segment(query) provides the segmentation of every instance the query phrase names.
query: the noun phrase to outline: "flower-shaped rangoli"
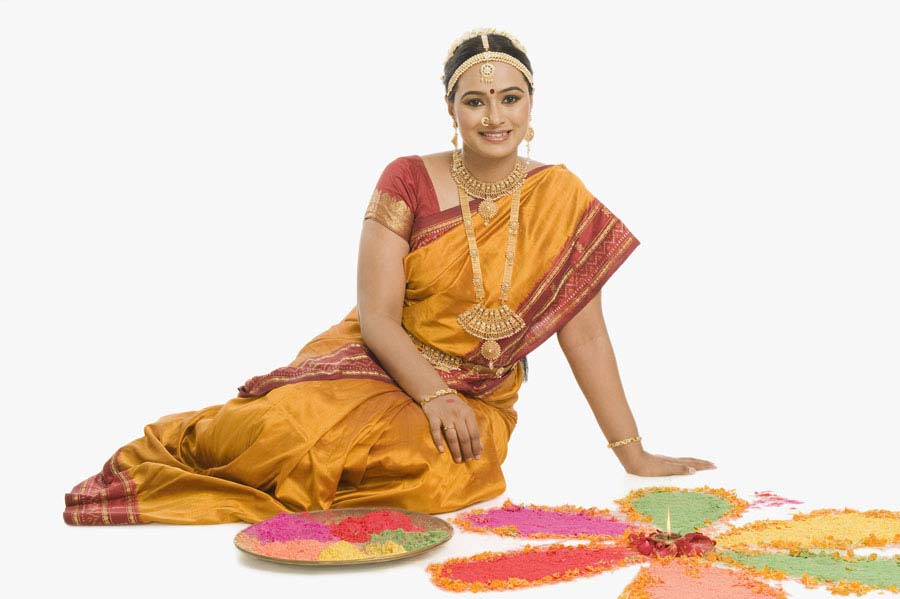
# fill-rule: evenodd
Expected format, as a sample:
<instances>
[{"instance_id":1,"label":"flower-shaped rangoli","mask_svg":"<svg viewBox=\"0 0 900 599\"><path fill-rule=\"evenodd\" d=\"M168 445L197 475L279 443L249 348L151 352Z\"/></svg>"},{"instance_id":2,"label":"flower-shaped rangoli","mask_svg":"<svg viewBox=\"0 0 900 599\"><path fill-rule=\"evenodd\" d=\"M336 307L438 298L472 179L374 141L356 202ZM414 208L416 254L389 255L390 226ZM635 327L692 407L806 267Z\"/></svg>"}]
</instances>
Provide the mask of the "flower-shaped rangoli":
<instances>
[{"instance_id":1,"label":"flower-shaped rangoli","mask_svg":"<svg viewBox=\"0 0 900 599\"><path fill-rule=\"evenodd\" d=\"M731 491L703 486L692 489L673 487L650 487L637 490L616 501L620 508L617 514L605 509L564 506L517 505L508 500L499 508L467 510L452 520L467 531L525 538L581 539L586 542L574 545L559 542L497 552L487 552L428 565L433 583L445 589L456 591L504 590L558 582L597 574L633 564L644 565L619 598L638 599L729 597L734 599L787 597L784 590L765 581L793 579L811 588L823 585L834 594L863 594L876 589L900 593L900 554L856 556L853 549L878 548L900 545L900 512L820 509L781 520L761 520L734 527L730 522L744 513L750 504ZM665 530L668 514L671 532L699 539L696 551L674 551L674 545L647 545L649 535Z\"/></svg>"}]
</instances>

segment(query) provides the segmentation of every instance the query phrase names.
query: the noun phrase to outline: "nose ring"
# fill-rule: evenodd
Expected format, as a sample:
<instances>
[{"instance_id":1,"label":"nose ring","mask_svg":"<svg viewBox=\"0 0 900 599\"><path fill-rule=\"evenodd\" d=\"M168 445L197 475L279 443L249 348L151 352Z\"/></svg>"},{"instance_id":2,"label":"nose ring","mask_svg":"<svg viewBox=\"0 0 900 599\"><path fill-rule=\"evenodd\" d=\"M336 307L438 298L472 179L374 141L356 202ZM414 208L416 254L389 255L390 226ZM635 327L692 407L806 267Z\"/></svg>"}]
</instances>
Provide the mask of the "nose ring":
<instances>
[{"instance_id":1,"label":"nose ring","mask_svg":"<svg viewBox=\"0 0 900 599\"><path fill-rule=\"evenodd\" d=\"M486 116L481 119L481 124L486 127L490 125L489 117L487 116Z\"/></svg>"}]
</instances>

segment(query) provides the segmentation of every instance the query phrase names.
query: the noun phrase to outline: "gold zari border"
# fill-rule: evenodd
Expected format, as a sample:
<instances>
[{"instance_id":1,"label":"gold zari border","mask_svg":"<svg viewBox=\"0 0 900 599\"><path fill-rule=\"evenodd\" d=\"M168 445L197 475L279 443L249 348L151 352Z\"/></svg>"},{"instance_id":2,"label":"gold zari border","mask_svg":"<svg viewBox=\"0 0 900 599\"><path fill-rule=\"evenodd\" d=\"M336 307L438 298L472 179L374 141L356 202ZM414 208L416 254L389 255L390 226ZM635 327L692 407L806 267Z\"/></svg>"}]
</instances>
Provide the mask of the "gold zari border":
<instances>
[{"instance_id":1,"label":"gold zari border","mask_svg":"<svg viewBox=\"0 0 900 599\"><path fill-rule=\"evenodd\" d=\"M404 239L409 240L413 225L414 216L408 205L402 200L395 197L388 193L376 188L372 194L363 219L374 219Z\"/></svg>"}]
</instances>

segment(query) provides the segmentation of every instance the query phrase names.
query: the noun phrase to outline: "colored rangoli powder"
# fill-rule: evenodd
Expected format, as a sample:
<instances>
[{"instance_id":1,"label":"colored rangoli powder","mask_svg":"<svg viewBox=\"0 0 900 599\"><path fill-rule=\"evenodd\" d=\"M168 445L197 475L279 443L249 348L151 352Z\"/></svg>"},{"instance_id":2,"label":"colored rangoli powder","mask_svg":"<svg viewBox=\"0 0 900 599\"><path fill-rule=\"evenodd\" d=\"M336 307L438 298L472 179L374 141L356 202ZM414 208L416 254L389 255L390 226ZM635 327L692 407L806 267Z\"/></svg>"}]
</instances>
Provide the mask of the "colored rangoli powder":
<instances>
[{"instance_id":1,"label":"colored rangoli powder","mask_svg":"<svg viewBox=\"0 0 900 599\"><path fill-rule=\"evenodd\" d=\"M435 544L446 539L449 535L448 531L440 530L434 530L426 532L407 531L402 529L395 529L372 534L370 539L374 542L393 542L399 544L407 551L414 551L421 548Z\"/></svg>"},{"instance_id":2,"label":"colored rangoli powder","mask_svg":"<svg viewBox=\"0 0 900 599\"><path fill-rule=\"evenodd\" d=\"M254 536L262 543L267 543L300 539L310 539L327 542L336 540L335 536L331 534L327 525L311 519L303 513L295 514L285 512L253 525L244 531L244 534Z\"/></svg>"},{"instance_id":3,"label":"colored rangoli powder","mask_svg":"<svg viewBox=\"0 0 900 599\"><path fill-rule=\"evenodd\" d=\"M257 552L263 555L270 557L288 560L298 560L315 561L329 543L312 539L300 539L302 540L278 541L259 545Z\"/></svg>"},{"instance_id":4,"label":"colored rangoli powder","mask_svg":"<svg viewBox=\"0 0 900 599\"><path fill-rule=\"evenodd\" d=\"M620 597L647 599L679 599L683 598L700 599L785 599L786 595L783 590L773 587L743 571L713 566L704 560L679 557L654 560L649 567L641 569L637 576L625 589Z\"/></svg>"},{"instance_id":5,"label":"colored rangoli powder","mask_svg":"<svg viewBox=\"0 0 900 599\"><path fill-rule=\"evenodd\" d=\"M900 588L900 558L882 558L870 559L865 557L853 559L842 557L838 553L814 552L802 550L789 553L754 553L750 554L736 551L723 550L719 552L719 558L728 563L744 566L755 573L774 578L781 578L785 575L803 579L810 586L827 582L832 583L839 582L844 584L855 583L865 592L872 589L890 590L897 593Z\"/></svg>"},{"instance_id":6,"label":"colored rangoli powder","mask_svg":"<svg viewBox=\"0 0 900 599\"><path fill-rule=\"evenodd\" d=\"M453 558L444 562L427 566L434 584L453 591L473 591L498 590L552 583L611 570L644 558L632 550L620 546L591 543L575 546L569 546L558 543L534 547L527 544L523 549L503 552L487 552L464 558Z\"/></svg>"},{"instance_id":7,"label":"colored rangoli powder","mask_svg":"<svg viewBox=\"0 0 900 599\"><path fill-rule=\"evenodd\" d=\"M684 490L674 487L658 487L634 490L624 499L616 500L622 507L627 516L632 519L650 520L657 529L666 531L667 509L671 516L671 532L685 534L737 515L743 512L749 504L728 491L704 487L692 490Z\"/></svg>"},{"instance_id":8,"label":"colored rangoli powder","mask_svg":"<svg viewBox=\"0 0 900 599\"><path fill-rule=\"evenodd\" d=\"M423 529L414 524L407 514L390 510L376 510L359 517L348 517L339 522L328 527L332 535L346 541L358 543L368 542L372 534L391 529L400 529L413 532L423 532Z\"/></svg>"},{"instance_id":9,"label":"colored rangoli powder","mask_svg":"<svg viewBox=\"0 0 900 599\"><path fill-rule=\"evenodd\" d=\"M607 510L569 506L552 507L531 504L521 505L506 500L501 508L471 510L455 518L454 522L471 532L488 532L504 535L532 537L566 537L577 538L592 537L607 538L619 536L634 527L617 519Z\"/></svg>"},{"instance_id":10,"label":"colored rangoli powder","mask_svg":"<svg viewBox=\"0 0 900 599\"><path fill-rule=\"evenodd\" d=\"M760 492L755 492L754 494L756 498L750 503L749 508L776 507L791 504L802 504L803 502L798 500L790 499L780 496L769 491L764 491Z\"/></svg>"},{"instance_id":11,"label":"colored rangoli powder","mask_svg":"<svg viewBox=\"0 0 900 599\"><path fill-rule=\"evenodd\" d=\"M671 531L683 534L705 526L717 520L722 515L727 512L730 506L727 502L715 496L698 493L677 491L679 492L659 492L649 494L636 500L632 504L637 511L651 517L654 525L661 530L666 530L667 509L671 516Z\"/></svg>"},{"instance_id":12,"label":"colored rangoli powder","mask_svg":"<svg viewBox=\"0 0 900 599\"><path fill-rule=\"evenodd\" d=\"M318 561L346 560L361 559L371 556L366 555L358 546L344 540L342 540L331 543L322 550L318 556Z\"/></svg>"},{"instance_id":13,"label":"colored rangoli powder","mask_svg":"<svg viewBox=\"0 0 900 599\"><path fill-rule=\"evenodd\" d=\"M807 514L795 514L791 520L763 520L747 524L716 536L718 547L733 549L771 548L776 549L845 549L857 547L877 547L900 542L900 513L883 510L872 510L864 512L844 508L844 510L828 509L815 510Z\"/></svg>"},{"instance_id":14,"label":"colored rangoli powder","mask_svg":"<svg viewBox=\"0 0 900 599\"><path fill-rule=\"evenodd\" d=\"M407 551L403 546L391 541L385 542L371 542L366 544L363 550L369 556L379 556L406 553Z\"/></svg>"}]
</instances>

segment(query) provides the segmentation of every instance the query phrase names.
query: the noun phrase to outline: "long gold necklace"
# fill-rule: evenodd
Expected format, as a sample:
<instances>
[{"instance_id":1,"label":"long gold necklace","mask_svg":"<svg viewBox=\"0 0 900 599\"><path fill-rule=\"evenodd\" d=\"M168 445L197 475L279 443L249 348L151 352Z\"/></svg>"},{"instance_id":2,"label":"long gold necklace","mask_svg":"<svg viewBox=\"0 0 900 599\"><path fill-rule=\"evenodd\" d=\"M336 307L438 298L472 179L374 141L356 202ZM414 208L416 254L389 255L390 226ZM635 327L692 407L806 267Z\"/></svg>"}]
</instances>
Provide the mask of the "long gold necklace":
<instances>
[{"instance_id":1,"label":"long gold necklace","mask_svg":"<svg viewBox=\"0 0 900 599\"><path fill-rule=\"evenodd\" d=\"M478 250L475 239L467 191L463 184L457 181L458 196L468 243L473 272L473 280L476 296L476 304L471 307L457 317L457 321L464 330L474 336L485 341L481 344L480 354L489 361L488 367L493 368L493 362L501 355L501 348L496 340L508 337L520 331L526 326L521 316L506 304L511 285L512 273L515 256L520 200L521 180L513 188L503 280L501 284L499 306L490 308L484 305L485 294ZM471 179L483 185L490 185L476 180L472 176Z\"/></svg>"},{"instance_id":2,"label":"long gold necklace","mask_svg":"<svg viewBox=\"0 0 900 599\"><path fill-rule=\"evenodd\" d=\"M479 204L478 210L484 221L485 225L489 225L491 220L498 212L496 200L512 193L521 188L526 175L526 165L522 160L517 158L516 163L512 171L507 177L500 181L492 183L486 183L475 178L465 165L460 148L453 151L451 174L455 182L463 187L470 196L482 200Z\"/></svg>"}]
</instances>

